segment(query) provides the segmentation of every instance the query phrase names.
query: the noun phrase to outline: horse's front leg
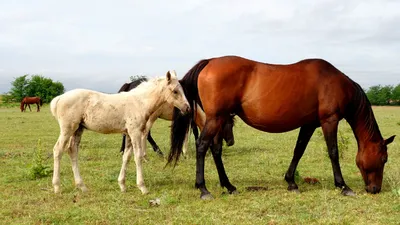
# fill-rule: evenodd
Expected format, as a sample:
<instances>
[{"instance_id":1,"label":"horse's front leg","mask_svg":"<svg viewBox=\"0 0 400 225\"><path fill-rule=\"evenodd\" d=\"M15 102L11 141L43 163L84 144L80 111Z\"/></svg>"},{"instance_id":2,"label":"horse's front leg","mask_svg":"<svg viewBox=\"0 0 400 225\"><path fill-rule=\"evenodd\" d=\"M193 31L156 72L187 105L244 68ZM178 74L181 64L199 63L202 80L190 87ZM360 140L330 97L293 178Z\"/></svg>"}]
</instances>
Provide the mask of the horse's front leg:
<instances>
[{"instance_id":1,"label":"horse's front leg","mask_svg":"<svg viewBox=\"0 0 400 225\"><path fill-rule=\"evenodd\" d=\"M40 112L40 108L39 103L35 103L37 104L37 112Z\"/></svg>"},{"instance_id":2,"label":"horse's front leg","mask_svg":"<svg viewBox=\"0 0 400 225\"><path fill-rule=\"evenodd\" d=\"M118 182L121 190L122 192L126 192L126 174L127 166L131 158L133 150L132 147L131 137L127 134L126 136L125 134L126 139L125 144L125 150L123 156L122 164L120 173L118 178Z\"/></svg>"},{"instance_id":3,"label":"horse's front leg","mask_svg":"<svg viewBox=\"0 0 400 225\"><path fill-rule=\"evenodd\" d=\"M321 122L321 126L324 135L328 150L328 153L331 161L334 177L335 186L341 189L342 190L342 194L346 196L354 196L355 194L352 190L352 189L347 186L343 178L339 162L339 156L337 142L338 119L334 117L326 119L326 120Z\"/></svg>"},{"instance_id":4,"label":"horse's front leg","mask_svg":"<svg viewBox=\"0 0 400 225\"><path fill-rule=\"evenodd\" d=\"M134 148L134 157L136 165L137 179L137 185L140 190L141 190L142 194L147 194L148 192L144 182L142 166L142 162L146 154L146 144L147 134L141 134L140 141L137 143L140 143L140 145L137 145L133 144Z\"/></svg>"},{"instance_id":5,"label":"horse's front leg","mask_svg":"<svg viewBox=\"0 0 400 225\"><path fill-rule=\"evenodd\" d=\"M29 106L30 111L32 111L30 105L31 104L27 104L28 108ZM26 107L25 108L26 110Z\"/></svg>"}]
</instances>

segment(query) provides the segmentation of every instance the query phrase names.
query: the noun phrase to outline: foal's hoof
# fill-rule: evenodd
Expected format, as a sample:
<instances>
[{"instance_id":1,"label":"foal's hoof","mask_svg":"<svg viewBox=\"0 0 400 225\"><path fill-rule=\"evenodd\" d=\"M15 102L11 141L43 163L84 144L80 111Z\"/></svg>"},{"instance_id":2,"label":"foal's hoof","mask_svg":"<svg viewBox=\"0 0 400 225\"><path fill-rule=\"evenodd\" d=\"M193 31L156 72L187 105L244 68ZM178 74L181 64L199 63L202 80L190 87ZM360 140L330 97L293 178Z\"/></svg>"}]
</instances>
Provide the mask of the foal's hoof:
<instances>
[{"instance_id":1,"label":"foal's hoof","mask_svg":"<svg viewBox=\"0 0 400 225\"><path fill-rule=\"evenodd\" d=\"M347 196L356 196L356 194L350 189L346 189L346 188L342 190L341 193L342 195Z\"/></svg>"},{"instance_id":2,"label":"foal's hoof","mask_svg":"<svg viewBox=\"0 0 400 225\"><path fill-rule=\"evenodd\" d=\"M203 200L211 200L215 198L209 193L205 194L201 194L200 198Z\"/></svg>"}]
</instances>

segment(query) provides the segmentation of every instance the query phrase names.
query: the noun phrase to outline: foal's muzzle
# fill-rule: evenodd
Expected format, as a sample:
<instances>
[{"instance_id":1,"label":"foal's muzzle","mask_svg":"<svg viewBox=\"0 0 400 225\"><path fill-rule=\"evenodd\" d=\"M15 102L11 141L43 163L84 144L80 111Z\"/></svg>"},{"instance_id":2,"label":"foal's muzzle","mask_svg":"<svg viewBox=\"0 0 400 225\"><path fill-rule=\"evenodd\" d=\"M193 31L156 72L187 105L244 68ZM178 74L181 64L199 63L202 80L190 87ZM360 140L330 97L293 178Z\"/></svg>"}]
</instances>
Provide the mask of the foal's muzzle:
<instances>
[{"instance_id":1,"label":"foal's muzzle","mask_svg":"<svg viewBox=\"0 0 400 225\"><path fill-rule=\"evenodd\" d=\"M181 110L181 114L185 115L189 113L191 109L190 108L189 104L185 104L185 105Z\"/></svg>"}]
</instances>

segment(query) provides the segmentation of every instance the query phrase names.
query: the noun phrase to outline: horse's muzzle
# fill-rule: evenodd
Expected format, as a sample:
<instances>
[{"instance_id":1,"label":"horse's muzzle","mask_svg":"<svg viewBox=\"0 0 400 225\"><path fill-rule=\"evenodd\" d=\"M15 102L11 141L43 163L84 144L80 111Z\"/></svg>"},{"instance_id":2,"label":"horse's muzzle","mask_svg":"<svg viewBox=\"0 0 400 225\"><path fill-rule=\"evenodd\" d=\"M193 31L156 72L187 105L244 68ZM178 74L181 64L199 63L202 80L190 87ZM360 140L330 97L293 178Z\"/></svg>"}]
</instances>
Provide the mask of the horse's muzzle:
<instances>
[{"instance_id":1,"label":"horse's muzzle","mask_svg":"<svg viewBox=\"0 0 400 225\"><path fill-rule=\"evenodd\" d=\"M381 190L381 188L376 186L377 185L374 185L370 186L366 186L365 188L368 193L375 194L379 193Z\"/></svg>"},{"instance_id":2,"label":"horse's muzzle","mask_svg":"<svg viewBox=\"0 0 400 225\"><path fill-rule=\"evenodd\" d=\"M189 113L190 113L191 109L189 105L187 103L181 110L181 114L186 115Z\"/></svg>"}]
</instances>

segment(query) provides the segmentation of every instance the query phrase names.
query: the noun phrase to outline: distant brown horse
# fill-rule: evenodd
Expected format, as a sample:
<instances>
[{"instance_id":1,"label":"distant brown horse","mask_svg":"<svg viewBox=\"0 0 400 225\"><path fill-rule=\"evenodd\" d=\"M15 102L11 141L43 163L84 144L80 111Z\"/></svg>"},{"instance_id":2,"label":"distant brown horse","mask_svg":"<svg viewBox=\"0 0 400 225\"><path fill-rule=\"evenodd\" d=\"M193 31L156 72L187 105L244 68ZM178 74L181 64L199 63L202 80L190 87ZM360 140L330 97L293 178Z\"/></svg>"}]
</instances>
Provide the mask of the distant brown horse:
<instances>
[{"instance_id":1,"label":"distant brown horse","mask_svg":"<svg viewBox=\"0 0 400 225\"><path fill-rule=\"evenodd\" d=\"M36 104L37 106L37 112L40 112L40 105L41 107L43 103L40 97L36 97L36 96L34 97L26 97L22 99L20 107L21 111L22 112L26 111L26 107L28 106L31 112L30 104Z\"/></svg>"},{"instance_id":2,"label":"distant brown horse","mask_svg":"<svg viewBox=\"0 0 400 225\"><path fill-rule=\"evenodd\" d=\"M289 65L277 65L262 63L235 56L224 57L202 60L191 69L182 79L181 83L190 104L198 104L202 106L206 115L206 123L197 142L196 149L197 153L196 164L196 186L201 192L201 199L213 198L205 186L204 171L204 162L206 151L210 145L219 176L221 186L227 188L230 194L236 192L236 187L231 184L226 174L221 157L222 149L220 131L231 114L236 114L247 124L257 129L268 132L277 133L285 132L300 128L298 139L294 151L294 155L285 176L288 186L288 190L298 192L298 187L294 179L294 174L297 166L315 129L321 126L325 138L333 170L335 186L341 188L343 195L354 195L353 191L347 186L342 176L339 161L337 139L338 122L342 119L346 119L352 128L358 144L356 163L361 173L365 183L366 191L372 193L379 193L381 189L384 166L387 160L387 145L394 141L394 135L387 139L383 139L375 119L370 103L361 87L328 62L321 59L308 59ZM172 147L183 141L178 130L187 130L188 124L179 121L189 121L178 118L175 114L171 136L171 149L169 162L178 160L181 149Z\"/></svg>"}]
</instances>

